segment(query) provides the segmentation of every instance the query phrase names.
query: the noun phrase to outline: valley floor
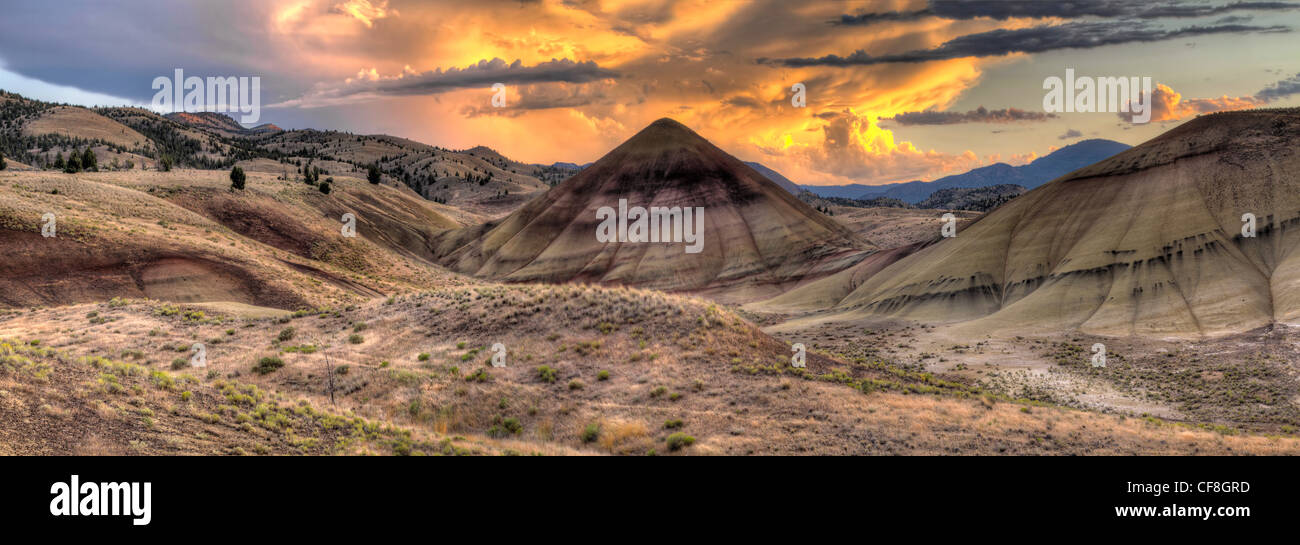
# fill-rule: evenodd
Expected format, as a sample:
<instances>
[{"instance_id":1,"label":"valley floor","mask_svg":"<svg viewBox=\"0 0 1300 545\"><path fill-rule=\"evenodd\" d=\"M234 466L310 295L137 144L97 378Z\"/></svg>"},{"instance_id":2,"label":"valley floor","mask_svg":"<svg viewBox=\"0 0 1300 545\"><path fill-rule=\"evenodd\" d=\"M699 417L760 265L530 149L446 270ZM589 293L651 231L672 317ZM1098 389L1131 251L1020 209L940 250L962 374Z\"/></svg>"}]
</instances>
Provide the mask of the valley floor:
<instances>
[{"instance_id":1,"label":"valley floor","mask_svg":"<svg viewBox=\"0 0 1300 545\"><path fill-rule=\"evenodd\" d=\"M242 305L180 305L142 300L6 311L0 318L0 338L7 342L0 371L0 411L8 454L138 453L143 454L372 453L415 454L867 454L947 455L1000 454L1152 455L1300 453L1300 443L1277 414L1246 404L1209 409L1181 400L1197 382L1140 391L1139 386L1168 381L1156 374L1162 361L1137 355L1114 358L1102 374L1051 359L1069 357L1092 339L1016 339L956 347L940 330L909 325L822 324L792 335L790 323L767 326L779 339L809 343L807 370L790 367L790 348L731 312L703 301L647 291L573 286L483 285L416 292L339 308L288 313ZM1269 383L1272 357L1262 355L1253 378L1223 377L1223 396L1260 395ZM1210 345L1168 357L1205 363L1204 380L1214 380ZM193 344L205 345L206 367L192 368ZM505 367L493 366L496 343L506 349ZM1218 425L1208 415L1243 419ZM1275 402L1277 412L1293 405L1290 399Z\"/></svg>"},{"instance_id":2,"label":"valley floor","mask_svg":"<svg viewBox=\"0 0 1300 545\"><path fill-rule=\"evenodd\" d=\"M1293 437L1300 427L1300 356L1294 341L1300 337L1300 330L1284 323L1235 335L1204 339L1162 339L1104 337L1077 333L972 336L961 324L931 325L884 319L865 319L848 315L822 314L796 317L768 316L764 331L789 342L801 342L844 358L884 359L904 368L923 371L1002 395L1102 413L1163 420L1231 433L1262 433ZM1094 366L1095 344L1105 345L1105 366Z\"/></svg>"}]
</instances>

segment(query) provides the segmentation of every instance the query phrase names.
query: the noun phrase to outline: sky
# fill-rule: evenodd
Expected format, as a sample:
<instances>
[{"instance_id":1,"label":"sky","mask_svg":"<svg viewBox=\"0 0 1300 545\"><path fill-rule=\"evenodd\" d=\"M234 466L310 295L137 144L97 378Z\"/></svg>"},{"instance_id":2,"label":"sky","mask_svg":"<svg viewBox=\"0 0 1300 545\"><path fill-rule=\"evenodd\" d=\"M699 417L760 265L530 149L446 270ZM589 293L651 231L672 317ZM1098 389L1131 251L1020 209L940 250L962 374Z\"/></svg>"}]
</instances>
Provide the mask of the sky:
<instances>
[{"instance_id":1,"label":"sky","mask_svg":"<svg viewBox=\"0 0 1300 545\"><path fill-rule=\"evenodd\" d=\"M1022 164L1082 139L1103 138L1136 145L1200 114L1244 108L1300 106L1300 2L1250 1L1003 0L960 2L913 0L833 1L822 2L709 0L603 1L230 0L219 2L164 0L97 1L7 0L0 26L0 88L45 100L85 105L150 104L153 80L181 68L188 75L261 77L262 121L285 127L390 134L456 150L486 145L516 160L535 163L594 161L659 117L675 118L742 160L761 162L803 185L874 184L933 179L998 162ZM1153 113L1150 123L1137 123L1116 112L1047 112L1044 105L1046 78L1064 78L1069 68L1079 77L1151 77ZM803 84L805 107L792 104L794 84ZM493 104L495 83L504 84L504 108Z\"/></svg>"}]
</instances>

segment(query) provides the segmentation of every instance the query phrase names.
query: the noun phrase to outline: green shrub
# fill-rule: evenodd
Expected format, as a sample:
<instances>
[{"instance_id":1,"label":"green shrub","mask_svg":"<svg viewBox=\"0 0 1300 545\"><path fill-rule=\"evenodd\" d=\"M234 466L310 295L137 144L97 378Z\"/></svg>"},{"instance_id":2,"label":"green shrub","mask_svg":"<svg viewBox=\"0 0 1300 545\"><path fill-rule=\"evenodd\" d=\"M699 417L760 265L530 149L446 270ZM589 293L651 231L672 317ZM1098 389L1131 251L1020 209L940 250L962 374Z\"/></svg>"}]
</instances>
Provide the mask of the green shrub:
<instances>
[{"instance_id":1,"label":"green shrub","mask_svg":"<svg viewBox=\"0 0 1300 545\"><path fill-rule=\"evenodd\" d=\"M584 443L590 443L595 441L599 436L601 428L598 423L591 423L586 426L581 434L581 438Z\"/></svg>"},{"instance_id":2,"label":"green shrub","mask_svg":"<svg viewBox=\"0 0 1300 545\"><path fill-rule=\"evenodd\" d=\"M554 369L547 365L543 365L536 368L538 378L547 383L554 383L558 377L558 372Z\"/></svg>"},{"instance_id":3,"label":"green shrub","mask_svg":"<svg viewBox=\"0 0 1300 545\"><path fill-rule=\"evenodd\" d=\"M285 329L280 332L277 338L280 342L286 342L291 340L296 336L296 331L294 327L290 327Z\"/></svg>"},{"instance_id":4,"label":"green shrub","mask_svg":"<svg viewBox=\"0 0 1300 545\"><path fill-rule=\"evenodd\" d=\"M505 430L513 434L517 434L522 431L523 427L519 420L513 417L502 419L501 425Z\"/></svg>"},{"instance_id":5,"label":"green shrub","mask_svg":"<svg viewBox=\"0 0 1300 545\"><path fill-rule=\"evenodd\" d=\"M686 434L681 432L677 432L668 436L666 442L670 451L676 451L689 446L695 442L695 438Z\"/></svg>"},{"instance_id":6,"label":"green shrub","mask_svg":"<svg viewBox=\"0 0 1300 545\"><path fill-rule=\"evenodd\" d=\"M263 357L253 366L252 371L260 375L264 375L270 373L283 367L284 365L283 361L279 358L275 357Z\"/></svg>"}]
</instances>

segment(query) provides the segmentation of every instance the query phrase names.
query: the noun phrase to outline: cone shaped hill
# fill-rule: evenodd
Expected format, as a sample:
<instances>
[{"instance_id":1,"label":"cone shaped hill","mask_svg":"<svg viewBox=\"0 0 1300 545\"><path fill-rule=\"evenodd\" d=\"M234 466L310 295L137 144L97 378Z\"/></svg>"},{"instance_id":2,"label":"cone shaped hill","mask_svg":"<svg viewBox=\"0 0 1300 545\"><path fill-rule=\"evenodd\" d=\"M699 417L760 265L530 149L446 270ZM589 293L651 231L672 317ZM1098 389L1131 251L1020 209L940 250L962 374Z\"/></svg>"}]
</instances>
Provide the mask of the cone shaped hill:
<instances>
[{"instance_id":1,"label":"cone shaped hill","mask_svg":"<svg viewBox=\"0 0 1300 545\"><path fill-rule=\"evenodd\" d=\"M781 187L679 123L666 117L653 123L590 166L498 222L448 232L439 242L440 263L460 272L503 281L583 282L702 293L723 299L751 299L757 296L772 296L799 283L835 273L862 261L875 247L839 223L806 205ZM602 208L618 212L615 220L628 219L619 203L627 208L682 209L688 215L687 229L694 220L700 227L700 246L688 252L688 242L642 242L621 238L601 242L597 229L609 218L598 215Z\"/></svg>"},{"instance_id":2,"label":"cone shaped hill","mask_svg":"<svg viewBox=\"0 0 1300 545\"><path fill-rule=\"evenodd\" d=\"M1300 109L1278 109L1221 113L1199 117L1141 145L1052 181L985 215L954 237L925 247L862 280L834 306L857 316L882 316L934 322L967 322L959 327L981 332L1075 329L1093 334L1192 337L1238 332L1300 317L1300 165ZM1246 213L1256 218L1254 237L1243 234ZM817 294L836 293L834 289L815 289Z\"/></svg>"}]
</instances>

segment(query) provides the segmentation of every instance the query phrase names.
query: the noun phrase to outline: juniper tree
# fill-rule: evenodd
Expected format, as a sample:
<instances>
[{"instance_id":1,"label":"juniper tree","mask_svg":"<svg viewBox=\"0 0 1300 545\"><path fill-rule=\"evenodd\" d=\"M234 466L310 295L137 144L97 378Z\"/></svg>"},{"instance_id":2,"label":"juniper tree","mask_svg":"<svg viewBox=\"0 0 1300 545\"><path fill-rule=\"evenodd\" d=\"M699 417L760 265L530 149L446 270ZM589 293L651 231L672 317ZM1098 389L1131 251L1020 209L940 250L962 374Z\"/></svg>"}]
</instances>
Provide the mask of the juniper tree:
<instances>
[{"instance_id":1,"label":"juniper tree","mask_svg":"<svg viewBox=\"0 0 1300 545\"><path fill-rule=\"evenodd\" d=\"M74 151L66 162L64 171L67 173L79 173L82 169L80 154Z\"/></svg>"},{"instance_id":2,"label":"juniper tree","mask_svg":"<svg viewBox=\"0 0 1300 545\"><path fill-rule=\"evenodd\" d=\"M230 173L230 178L232 182L231 189L242 190L245 188L246 175L242 168L234 166Z\"/></svg>"}]
</instances>

